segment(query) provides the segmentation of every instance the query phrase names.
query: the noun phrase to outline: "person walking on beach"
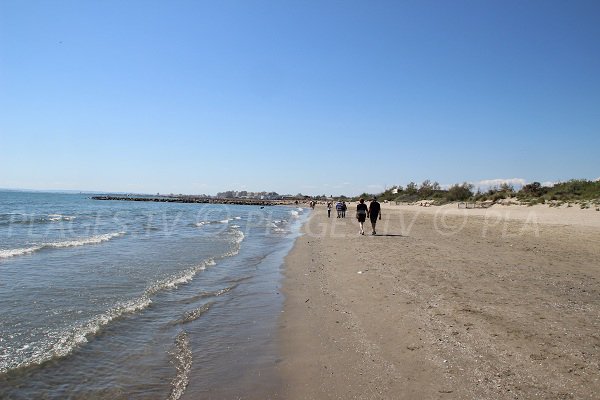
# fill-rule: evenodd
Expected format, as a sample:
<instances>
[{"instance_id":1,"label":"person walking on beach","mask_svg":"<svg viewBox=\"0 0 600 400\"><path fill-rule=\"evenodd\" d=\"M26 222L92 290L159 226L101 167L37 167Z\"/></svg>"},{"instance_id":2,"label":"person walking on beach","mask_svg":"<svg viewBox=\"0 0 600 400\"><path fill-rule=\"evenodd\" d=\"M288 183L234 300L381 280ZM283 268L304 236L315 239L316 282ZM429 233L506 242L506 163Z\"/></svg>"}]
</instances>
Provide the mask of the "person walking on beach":
<instances>
[{"instance_id":1,"label":"person walking on beach","mask_svg":"<svg viewBox=\"0 0 600 400\"><path fill-rule=\"evenodd\" d=\"M377 198L373 197L368 209L368 215L370 219L372 227L372 235L376 235L376 227L377 219L381 220L381 208L380 203L377 202Z\"/></svg>"},{"instance_id":2,"label":"person walking on beach","mask_svg":"<svg viewBox=\"0 0 600 400\"><path fill-rule=\"evenodd\" d=\"M364 235L364 223L366 219L368 211L367 205L363 203L365 199L361 198L359 199L359 203L357 206L356 213L356 217L359 223L359 225L360 229L359 234Z\"/></svg>"},{"instance_id":3,"label":"person walking on beach","mask_svg":"<svg viewBox=\"0 0 600 400\"><path fill-rule=\"evenodd\" d=\"M347 209L347 206L345 202L346 201L342 201L342 218L345 218L345 214Z\"/></svg>"},{"instance_id":4,"label":"person walking on beach","mask_svg":"<svg viewBox=\"0 0 600 400\"><path fill-rule=\"evenodd\" d=\"M327 204L327 208L328 218L330 218L332 206L332 202L330 201L328 201Z\"/></svg>"},{"instance_id":5,"label":"person walking on beach","mask_svg":"<svg viewBox=\"0 0 600 400\"><path fill-rule=\"evenodd\" d=\"M342 214L342 204L339 200L336 204L337 216L337 218L341 218Z\"/></svg>"}]
</instances>

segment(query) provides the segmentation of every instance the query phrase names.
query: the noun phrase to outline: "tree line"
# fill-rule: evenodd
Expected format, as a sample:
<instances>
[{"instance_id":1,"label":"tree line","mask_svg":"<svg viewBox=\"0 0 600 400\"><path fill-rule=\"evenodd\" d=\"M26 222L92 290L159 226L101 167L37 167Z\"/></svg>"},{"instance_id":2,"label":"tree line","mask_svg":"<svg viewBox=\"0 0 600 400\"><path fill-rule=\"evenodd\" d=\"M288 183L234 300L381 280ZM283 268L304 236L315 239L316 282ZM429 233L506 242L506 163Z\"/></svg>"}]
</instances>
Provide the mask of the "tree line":
<instances>
[{"instance_id":1,"label":"tree line","mask_svg":"<svg viewBox=\"0 0 600 400\"><path fill-rule=\"evenodd\" d=\"M593 181L582 179L573 179L568 181L556 183L552 186L545 186L538 182L528 183L517 190L513 185L506 183L483 190L478 189L474 192L474 185L466 182L455 184L447 188L442 188L439 183L426 180L419 185L411 181L406 187L394 186L381 193L374 194L364 193L356 197L369 198L375 196L382 200L401 202L412 202L429 200L439 204L460 201L488 201L495 202L509 198L517 198L520 202L533 203L581 201L589 201L600 204L600 180Z\"/></svg>"}]
</instances>

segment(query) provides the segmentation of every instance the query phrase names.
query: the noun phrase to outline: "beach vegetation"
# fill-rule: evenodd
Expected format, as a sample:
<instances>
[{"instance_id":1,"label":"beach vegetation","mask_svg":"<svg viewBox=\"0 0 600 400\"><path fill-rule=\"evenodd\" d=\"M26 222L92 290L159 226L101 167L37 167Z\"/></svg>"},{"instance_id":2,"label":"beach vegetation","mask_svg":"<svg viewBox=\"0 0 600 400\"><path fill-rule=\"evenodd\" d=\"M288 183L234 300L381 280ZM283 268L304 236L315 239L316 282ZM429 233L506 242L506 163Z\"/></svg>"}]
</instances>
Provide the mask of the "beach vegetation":
<instances>
[{"instance_id":1,"label":"beach vegetation","mask_svg":"<svg viewBox=\"0 0 600 400\"><path fill-rule=\"evenodd\" d=\"M577 179L557 183L552 186L545 186L538 182L533 182L525 185L519 190L515 190L514 186L508 183L503 183L498 186L491 187L484 192L478 187L476 193L472 192L474 187L471 183L455 184L446 189L442 189L440 183L425 179L420 186L411 181L405 188L401 186L394 186L377 195L381 200L412 203L425 200L433 200L433 204L440 205L456 201L493 202L512 203L515 198L522 204L526 205L545 204L555 207L559 207L565 204L572 208L571 202L585 201L596 206L600 201L600 181L593 181ZM372 194L363 193L361 196L365 198L372 198Z\"/></svg>"},{"instance_id":2,"label":"beach vegetation","mask_svg":"<svg viewBox=\"0 0 600 400\"><path fill-rule=\"evenodd\" d=\"M447 194L446 199L451 202L456 201L464 201L468 200L474 196L472 190L474 185L465 182L461 184L455 184L449 188Z\"/></svg>"},{"instance_id":3,"label":"beach vegetation","mask_svg":"<svg viewBox=\"0 0 600 400\"><path fill-rule=\"evenodd\" d=\"M510 194L512 194L515 192L514 187L513 185L505 182L506 183L502 183L499 188L498 191Z\"/></svg>"},{"instance_id":4,"label":"beach vegetation","mask_svg":"<svg viewBox=\"0 0 600 400\"><path fill-rule=\"evenodd\" d=\"M548 188L542 186L540 182L533 182L533 183L525 185L521 189L518 194L518 197L521 198L535 197L536 198L542 196L547 192Z\"/></svg>"},{"instance_id":5,"label":"beach vegetation","mask_svg":"<svg viewBox=\"0 0 600 400\"><path fill-rule=\"evenodd\" d=\"M426 199L426 198L430 198L434 192L433 185L430 180L426 180L424 181L423 181L420 187L417 192L421 198Z\"/></svg>"},{"instance_id":6,"label":"beach vegetation","mask_svg":"<svg viewBox=\"0 0 600 400\"><path fill-rule=\"evenodd\" d=\"M425 199L426 198L432 198L437 194L442 194L441 188L438 182L433 182L433 183L429 180L425 180L421 185L417 192L421 198Z\"/></svg>"},{"instance_id":7,"label":"beach vegetation","mask_svg":"<svg viewBox=\"0 0 600 400\"><path fill-rule=\"evenodd\" d=\"M504 183L499 186L494 186L489 188L486 192L482 192L479 188L476 194L474 194L473 199L475 201L492 201L495 203L501 200L508 199L514 197L516 193L512 184Z\"/></svg>"},{"instance_id":8,"label":"beach vegetation","mask_svg":"<svg viewBox=\"0 0 600 400\"><path fill-rule=\"evenodd\" d=\"M414 202L420 200L419 195L415 193L416 194L410 194L405 192L395 198L394 197L394 201L399 202Z\"/></svg>"},{"instance_id":9,"label":"beach vegetation","mask_svg":"<svg viewBox=\"0 0 600 400\"><path fill-rule=\"evenodd\" d=\"M560 182L551 187L544 187L539 182L535 182L526 185L515 195L522 201L543 198L547 201L576 201L584 200L589 201L600 197L600 182L580 179L573 179L566 182Z\"/></svg>"},{"instance_id":10,"label":"beach vegetation","mask_svg":"<svg viewBox=\"0 0 600 400\"><path fill-rule=\"evenodd\" d=\"M406 195L417 195L418 193L418 187L416 183L411 181L406 187L404 191Z\"/></svg>"},{"instance_id":11,"label":"beach vegetation","mask_svg":"<svg viewBox=\"0 0 600 400\"><path fill-rule=\"evenodd\" d=\"M379 200L384 201L393 201L398 195L398 194L402 192L402 188L398 186L393 186L389 188L388 188L382 193L378 195L377 196Z\"/></svg>"},{"instance_id":12,"label":"beach vegetation","mask_svg":"<svg viewBox=\"0 0 600 400\"><path fill-rule=\"evenodd\" d=\"M374 196L378 196L376 195L365 192L363 192L363 193L353 198L352 197L352 201L357 201L361 198L366 199L364 200L369 200L373 198Z\"/></svg>"}]
</instances>

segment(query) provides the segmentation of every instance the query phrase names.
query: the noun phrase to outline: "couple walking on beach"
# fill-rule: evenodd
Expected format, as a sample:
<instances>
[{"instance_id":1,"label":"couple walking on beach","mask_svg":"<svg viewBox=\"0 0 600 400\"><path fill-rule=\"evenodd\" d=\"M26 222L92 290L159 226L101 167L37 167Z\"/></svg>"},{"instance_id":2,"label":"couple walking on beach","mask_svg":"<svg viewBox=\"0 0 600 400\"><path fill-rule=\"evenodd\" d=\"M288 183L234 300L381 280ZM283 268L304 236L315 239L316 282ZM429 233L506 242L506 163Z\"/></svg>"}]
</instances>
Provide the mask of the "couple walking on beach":
<instances>
[{"instance_id":1,"label":"couple walking on beach","mask_svg":"<svg viewBox=\"0 0 600 400\"><path fill-rule=\"evenodd\" d=\"M368 207L367 206L364 199L360 197L356 212L356 217L359 223L360 229L359 233L364 236L364 223L367 217L370 219L372 227L372 235L376 235L376 227L377 219L381 220L381 208L380 203L377 202L377 198L373 197Z\"/></svg>"}]
</instances>

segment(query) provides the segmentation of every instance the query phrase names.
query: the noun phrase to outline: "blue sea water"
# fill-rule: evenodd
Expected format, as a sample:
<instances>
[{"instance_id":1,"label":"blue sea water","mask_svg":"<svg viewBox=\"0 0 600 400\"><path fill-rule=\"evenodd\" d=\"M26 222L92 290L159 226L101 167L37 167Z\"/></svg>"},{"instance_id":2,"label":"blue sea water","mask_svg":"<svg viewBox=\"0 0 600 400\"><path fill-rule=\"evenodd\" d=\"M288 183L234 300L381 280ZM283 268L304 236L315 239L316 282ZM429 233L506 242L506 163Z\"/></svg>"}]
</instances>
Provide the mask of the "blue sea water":
<instances>
[{"instance_id":1,"label":"blue sea water","mask_svg":"<svg viewBox=\"0 0 600 400\"><path fill-rule=\"evenodd\" d=\"M291 247L307 212L301 208L141 202L96 201L83 194L70 194L0 191L0 398L99 399L277 398L278 385L274 366L277 360L274 337L282 300L279 290L283 258Z\"/></svg>"}]
</instances>

